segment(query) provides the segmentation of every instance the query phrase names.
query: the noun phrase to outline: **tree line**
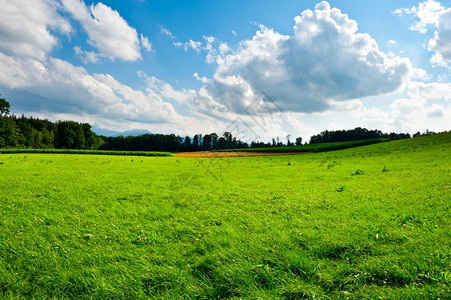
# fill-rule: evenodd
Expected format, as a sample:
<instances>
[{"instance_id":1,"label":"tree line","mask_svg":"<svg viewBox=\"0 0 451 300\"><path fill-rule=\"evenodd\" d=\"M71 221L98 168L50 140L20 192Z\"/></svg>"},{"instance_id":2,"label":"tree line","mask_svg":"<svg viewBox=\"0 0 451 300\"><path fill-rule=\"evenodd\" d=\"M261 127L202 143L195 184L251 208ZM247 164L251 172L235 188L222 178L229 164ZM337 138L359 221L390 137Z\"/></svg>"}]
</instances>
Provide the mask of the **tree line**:
<instances>
[{"instance_id":1,"label":"tree line","mask_svg":"<svg viewBox=\"0 0 451 300\"><path fill-rule=\"evenodd\" d=\"M4 99L0 97L0 148L31 148L40 149L44 148L55 149L88 149L134 151L158 151L173 152L204 151L224 149L261 148L302 145L302 138L298 137L292 142L289 134L286 138L286 143L282 142L278 137L267 143L258 141L248 143L240 140L229 132L225 132L221 136L216 133L204 134L197 134L192 137L188 136L183 137L173 134L146 134L138 136L127 136L109 137L96 135L91 129L91 125L72 121L60 121L54 122L30 117L10 115L10 104ZM410 133L383 133L379 130L369 130L365 128L358 127L350 130L324 131L310 138L309 144L365 140L379 138L394 140L410 138ZM433 134L435 133L427 130L425 133L416 132L413 137Z\"/></svg>"},{"instance_id":2,"label":"tree line","mask_svg":"<svg viewBox=\"0 0 451 300\"><path fill-rule=\"evenodd\" d=\"M97 149L104 143L102 138L91 131L91 125L72 121L62 121L54 122L30 117L10 115L10 104L4 99L0 97L0 148L16 148L55 149Z\"/></svg>"},{"instance_id":3,"label":"tree line","mask_svg":"<svg viewBox=\"0 0 451 300\"><path fill-rule=\"evenodd\" d=\"M318 134L311 137L309 142L310 144L321 143L339 142L350 141L365 140L379 138L385 138L391 140L407 139L411 137L409 133L383 133L379 130L369 130L365 128L358 127L350 130L344 130L330 131L326 130Z\"/></svg>"},{"instance_id":4,"label":"tree line","mask_svg":"<svg viewBox=\"0 0 451 300\"><path fill-rule=\"evenodd\" d=\"M290 136L286 136L286 143L282 142L278 137L272 139L272 142L264 143L266 142L253 141L249 144L238 139L229 132L225 132L221 137L217 133L205 134L197 134L192 137L188 136L183 137L172 134L168 135L162 134L146 134L138 136L134 136L102 137L105 143L99 148L105 150L151 151L189 152L190 151L203 151L227 149L261 148L280 147L298 145L302 145L302 137L296 138L294 143L290 141ZM391 140L405 139L412 137L407 133L393 133L387 134L377 130L370 130L359 127L351 130L329 131L324 131L317 135L312 136L310 140L310 144L321 143L338 142L364 140L379 138L385 138Z\"/></svg>"},{"instance_id":5,"label":"tree line","mask_svg":"<svg viewBox=\"0 0 451 300\"><path fill-rule=\"evenodd\" d=\"M173 134L166 135L164 134L146 134L138 136L134 136L102 137L105 143L99 148L103 150L116 150L139 151L163 151L178 152L201 151L206 151L224 149L231 149L248 148L249 144L238 139L229 132L226 132L221 136L215 133L201 135L203 134L197 134L192 137L188 136L183 137Z\"/></svg>"}]
</instances>

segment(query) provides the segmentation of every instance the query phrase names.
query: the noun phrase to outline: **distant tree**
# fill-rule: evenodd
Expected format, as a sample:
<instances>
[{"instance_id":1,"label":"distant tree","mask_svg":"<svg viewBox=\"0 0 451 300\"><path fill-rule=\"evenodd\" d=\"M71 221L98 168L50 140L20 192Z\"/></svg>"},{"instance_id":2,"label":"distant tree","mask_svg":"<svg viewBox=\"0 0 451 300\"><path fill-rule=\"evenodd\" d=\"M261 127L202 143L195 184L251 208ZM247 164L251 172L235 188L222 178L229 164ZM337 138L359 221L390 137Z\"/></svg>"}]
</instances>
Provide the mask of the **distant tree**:
<instances>
[{"instance_id":1,"label":"distant tree","mask_svg":"<svg viewBox=\"0 0 451 300\"><path fill-rule=\"evenodd\" d=\"M20 132L19 134L19 129L12 118L8 117L0 117L0 147L16 147L18 146L21 139Z\"/></svg>"},{"instance_id":2,"label":"distant tree","mask_svg":"<svg viewBox=\"0 0 451 300\"><path fill-rule=\"evenodd\" d=\"M218 141L219 137L218 134L214 133L211 133L210 136L211 137L212 149L217 149L218 147Z\"/></svg>"},{"instance_id":3,"label":"distant tree","mask_svg":"<svg viewBox=\"0 0 451 300\"><path fill-rule=\"evenodd\" d=\"M232 133L228 132L224 132L223 136L227 143L228 142L231 146L232 144L232 140L233 138Z\"/></svg>"},{"instance_id":4,"label":"distant tree","mask_svg":"<svg viewBox=\"0 0 451 300\"><path fill-rule=\"evenodd\" d=\"M192 146L191 142L191 138L188 136L186 136L184 140L184 144L183 145L184 151L190 151Z\"/></svg>"},{"instance_id":5,"label":"distant tree","mask_svg":"<svg viewBox=\"0 0 451 300\"><path fill-rule=\"evenodd\" d=\"M379 130L369 130L365 128L357 127L357 128L349 130L328 131L326 130L317 135L312 136L310 139L310 144L318 143L335 142L362 140L381 138L397 139L406 138L410 138L410 134L394 134L396 133L386 134L383 133Z\"/></svg>"},{"instance_id":6,"label":"distant tree","mask_svg":"<svg viewBox=\"0 0 451 300\"><path fill-rule=\"evenodd\" d=\"M424 133L420 133L419 131L414 134L413 137L416 137L425 136L437 134L433 131L429 131L427 128L426 131Z\"/></svg>"},{"instance_id":7,"label":"distant tree","mask_svg":"<svg viewBox=\"0 0 451 300\"><path fill-rule=\"evenodd\" d=\"M224 137L220 137L218 140L218 148L221 149L230 149L232 146Z\"/></svg>"},{"instance_id":8,"label":"distant tree","mask_svg":"<svg viewBox=\"0 0 451 300\"><path fill-rule=\"evenodd\" d=\"M8 101L5 100L7 99L1 98L0 99L0 117L1 117L9 115L10 111L10 105Z\"/></svg>"},{"instance_id":9,"label":"distant tree","mask_svg":"<svg viewBox=\"0 0 451 300\"><path fill-rule=\"evenodd\" d=\"M422 136L425 136L437 134L433 131L429 131L427 128L425 132L425 133L422 134Z\"/></svg>"},{"instance_id":10,"label":"distant tree","mask_svg":"<svg viewBox=\"0 0 451 300\"><path fill-rule=\"evenodd\" d=\"M194 151L199 150L201 145L202 136L201 134L197 134L193 136L192 146Z\"/></svg>"},{"instance_id":11,"label":"distant tree","mask_svg":"<svg viewBox=\"0 0 451 300\"><path fill-rule=\"evenodd\" d=\"M302 137L297 137L296 140L295 144L298 145L302 145Z\"/></svg>"},{"instance_id":12,"label":"distant tree","mask_svg":"<svg viewBox=\"0 0 451 300\"><path fill-rule=\"evenodd\" d=\"M74 121L58 121L56 130L57 134L55 140L55 144L56 148L71 149L88 149L91 145L86 145L86 140L84 126L86 131L90 130L90 125L87 126ZM88 137L89 139L89 134L87 133ZM94 141L89 141L92 143Z\"/></svg>"},{"instance_id":13,"label":"distant tree","mask_svg":"<svg viewBox=\"0 0 451 300\"><path fill-rule=\"evenodd\" d=\"M19 129L15 122L13 118L8 116L10 112L10 103L3 98L0 98L0 147L14 147L18 146L20 141L22 140Z\"/></svg>"},{"instance_id":14,"label":"distant tree","mask_svg":"<svg viewBox=\"0 0 451 300\"><path fill-rule=\"evenodd\" d=\"M44 128L42 132L42 142L43 148L54 148L54 130L50 131L46 128ZM96 136L96 140L101 139L100 137ZM92 149L97 149L97 147L95 147Z\"/></svg>"},{"instance_id":15,"label":"distant tree","mask_svg":"<svg viewBox=\"0 0 451 300\"><path fill-rule=\"evenodd\" d=\"M212 147L212 139L211 135L207 134L203 136L202 149L203 150L210 150Z\"/></svg>"},{"instance_id":16,"label":"distant tree","mask_svg":"<svg viewBox=\"0 0 451 300\"><path fill-rule=\"evenodd\" d=\"M74 124L74 131L75 133L74 142L71 148L80 149L86 149L86 139L84 133L83 128L81 124Z\"/></svg>"}]
</instances>

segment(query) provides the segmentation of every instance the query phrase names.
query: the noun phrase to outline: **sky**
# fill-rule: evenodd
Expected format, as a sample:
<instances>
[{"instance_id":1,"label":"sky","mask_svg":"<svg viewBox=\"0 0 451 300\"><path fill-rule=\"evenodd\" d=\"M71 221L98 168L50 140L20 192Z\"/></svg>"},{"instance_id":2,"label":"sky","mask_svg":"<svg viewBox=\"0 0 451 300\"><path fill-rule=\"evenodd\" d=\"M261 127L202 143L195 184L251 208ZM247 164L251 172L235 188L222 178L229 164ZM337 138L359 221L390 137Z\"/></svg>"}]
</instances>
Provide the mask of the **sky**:
<instances>
[{"instance_id":1,"label":"sky","mask_svg":"<svg viewBox=\"0 0 451 300\"><path fill-rule=\"evenodd\" d=\"M91 124L95 132L145 130L155 133L186 135L229 132L243 141L269 141L277 136L282 141L301 137L308 142L309 137L324 130L337 130L361 127L389 132L445 131L451 129L451 6L449 1L419 1L401 0L371 1L338 0L334 1L206 0L189 1L183 0L106 0L102 1L64 0L0 0L0 95L11 103L11 113L53 120L73 120Z\"/></svg>"}]
</instances>

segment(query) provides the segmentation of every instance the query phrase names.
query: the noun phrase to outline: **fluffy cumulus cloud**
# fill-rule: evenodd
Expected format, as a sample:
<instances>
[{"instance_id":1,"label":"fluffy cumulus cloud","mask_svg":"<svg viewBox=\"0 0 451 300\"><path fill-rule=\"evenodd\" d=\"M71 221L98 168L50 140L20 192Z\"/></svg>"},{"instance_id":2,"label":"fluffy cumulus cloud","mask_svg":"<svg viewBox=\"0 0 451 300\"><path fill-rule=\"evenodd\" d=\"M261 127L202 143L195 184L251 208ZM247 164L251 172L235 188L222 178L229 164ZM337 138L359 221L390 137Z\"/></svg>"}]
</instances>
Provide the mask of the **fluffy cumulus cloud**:
<instances>
[{"instance_id":1,"label":"fluffy cumulus cloud","mask_svg":"<svg viewBox=\"0 0 451 300\"><path fill-rule=\"evenodd\" d=\"M93 51L88 51L82 50L80 46L75 46L74 49L76 56L82 60L85 64L90 63L98 63L99 61L99 57L97 53Z\"/></svg>"},{"instance_id":2,"label":"fluffy cumulus cloud","mask_svg":"<svg viewBox=\"0 0 451 300\"><path fill-rule=\"evenodd\" d=\"M446 105L432 104L422 99L412 99L402 98L397 100L390 106L391 114L391 120L393 127L400 131L413 133L418 131L423 132L427 130L438 131L444 131L449 130L450 126L449 120L451 119L451 105Z\"/></svg>"},{"instance_id":3,"label":"fluffy cumulus cloud","mask_svg":"<svg viewBox=\"0 0 451 300\"><path fill-rule=\"evenodd\" d=\"M435 30L433 39L429 40L428 46L429 50L435 52L431 60L434 65L449 67L451 66L451 8L448 8L444 13L440 15L439 20L439 24L436 32Z\"/></svg>"},{"instance_id":4,"label":"fluffy cumulus cloud","mask_svg":"<svg viewBox=\"0 0 451 300\"><path fill-rule=\"evenodd\" d=\"M53 1L33 0L12 1L4 0L0 0L0 50L10 55L22 57L29 57L41 59L58 44L58 39L53 35L51 31L57 31L64 34L68 34L73 31L70 23L57 12L61 7L58 3Z\"/></svg>"},{"instance_id":5,"label":"fluffy cumulus cloud","mask_svg":"<svg viewBox=\"0 0 451 300\"><path fill-rule=\"evenodd\" d=\"M450 67L451 63L451 7L444 7L441 3L434 0L428 0L420 3L417 7L396 9L394 13L398 15L409 14L415 16L416 20L410 27L411 30L426 34L431 27L434 31L433 36L428 43L428 50L434 53L430 61L436 66Z\"/></svg>"},{"instance_id":6,"label":"fluffy cumulus cloud","mask_svg":"<svg viewBox=\"0 0 451 300\"><path fill-rule=\"evenodd\" d=\"M51 0L17 1L0 0L0 74L0 87L5 90L22 95L13 101L16 110L41 116L45 112L47 117L62 116L69 114L89 119L113 119L117 122L137 122L149 124L165 123L172 124L184 119L174 111L174 107L151 90L143 91L133 89L121 83L109 74L90 74L85 68L75 66L69 62L51 56L52 50L59 46L62 36L73 34L75 30L70 24L64 11L73 12L72 16L80 22L88 33L92 45L98 48L99 52L85 51L78 46L74 46L75 53L85 61L96 63L101 56L113 59L134 60L140 58L139 45L151 52L151 43L142 34L138 40L136 30L128 26L118 13L100 3L89 8L83 3L77 0L64 0L60 2Z\"/></svg>"},{"instance_id":7,"label":"fluffy cumulus cloud","mask_svg":"<svg viewBox=\"0 0 451 300\"><path fill-rule=\"evenodd\" d=\"M112 59L118 59L128 61L133 61L141 58L140 49L141 43L146 50L150 51L150 44L147 38L141 36L141 39L139 39L136 29L130 27L124 19L120 16L118 12L100 2L95 5L86 6L84 2L79 0L61 0L62 4L67 11L71 14L73 18L80 22L89 37L88 43L92 46L98 49L98 55Z\"/></svg>"},{"instance_id":8,"label":"fluffy cumulus cloud","mask_svg":"<svg viewBox=\"0 0 451 300\"><path fill-rule=\"evenodd\" d=\"M451 101L451 83L440 83L434 82L430 83L426 83L419 81L413 81L409 83L407 90L407 94L410 98L417 99L439 99L443 100L447 102Z\"/></svg>"},{"instance_id":9,"label":"fluffy cumulus cloud","mask_svg":"<svg viewBox=\"0 0 451 300\"><path fill-rule=\"evenodd\" d=\"M176 122L180 116L176 113L172 105L166 102L158 95L150 90L146 92L135 90L115 80L110 74L90 74L82 67L76 67L66 61L54 58L50 58L44 62L39 62L35 60L25 60L15 59L0 53L0 66L9 76L2 71L0 77L0 85L19 90L26 90L32 99L25 99L23 104L19 98L16 102L18 108L27 111L45 111L52 113L70 111L79 115L104 116L120 121L132 121L146 123L155 123Z\"/></svg>"},{"instance_id":10,"label":"fluffy cumulus cloud","mask_svg":"<svg viewBox=\"0 0 451 300\"><path fill-rule=\"evenodd\" d=\"M437 27L439 23L438 17L442 12L444 8L440 3L434 0L429 0L419 3L418 7L404 8L395 9L394 13L400 16L404 14L411 14L416 16L418 20L413 23L409 28L411 30L420 32L424 34L426 33L429 26L432 25Z\"/></svg>"},{"instance_id":11,"label":"fluffy cumulus cloud","mask_svg":"<svg viewBox=\"0 0 451 300\"><path fill-rule=\"evenodd\" d=\"M397 99L386 109L371 107L373 108L362 108L358 113L358 117L366 127L379 128L386 131L400 131L413 133L419 131L423 132L427 129L437 131L442 131L449 130L451 123L451 83L426 83L419 81L411 81L406 88L406 93L405 97Z\"/></svg>"},{"instance_id":12,"label":"fluffy cumulus cloud","mask_svg":"<svg viewBox=\"0 0 451 300\"><path fill-rule=\"evenodd\" d=\"M85 51L79 46L74 47L75 54L85 62L94 63L98 62L100 57L130 61L141 59L140 47L149 52L153 49L148 38L141 34L139 38L136 30L128 25L118 12L101 3L87 7L83 1L77 0L23 0L19 1L5 0L0 0L0 50L11 56L31 58L39 60L45 59L47 54L60 44L56 33L67 35L73 34L75 30L71 25L69 19L63 15L67 12L76 20L81 23L89 38L88 43L98 51Z\"/></svg>"},{"instance_id":13,"label":"fluffy cumulus cloud","mask_svg":"<svg viewBox=\"0 0 451 300\"><path fill-rule=\"evenodd\" d=\"M451 85L444 83L426 83L407 79L429 80L430 76L421 68L412 68L409 60L382 52L373 38L367 34L358 32L357 23L325 1L317 4L314 10L306 10L294 19L293 34L285 35L262 25L252 38L242 41L235 49L213 36L203 36L201 41L179 42L169 30L161 27L161 33L169 36L176 47L205 54L206 62L215 69L210 79L199 73L192 74L203 84L199 89L177 89L154 76L148 77L142 71L137 74L147 84L145 89L136 89L119 82L113 75L91 73L85 68L52 56L52 51L60 46L64 38L69 40L79 26L87 35L89 46L73 45L74 54L86 63L96 63L103 59L133 61L141 58L141 50L152 51L152 43L124 20L118 12L99 2L89 6L79 0L0 0L0 88L23 94L14 100L14 108L21 112L53 119L66 118L90 122L100 127L116 130L136 128L147 128L154 132L185 134L203 133L210 130L218 132L247 130L247 138L265 140L277 136L284 138L288 133L299 134L299 130L309 134L317 133L313 127L306 126L303 117L341 111L342 114L360 112L362 122L369 124L388 124L387 128L419 130L419 124L437 124L432 130L451 125L445 120L451 120ZM449 10L442 7L430 10L438 14L435 21L418 11L426 10L420 7L398 12L419 14L423 23L414 26L420 31L433 25L437 29L429 44L435 55L436 64L449 63ZM404 98L397 99L389 108L365 108L362 103L364 98L398 91L405 86Z\"/></svg>"},{"instance_id":14,"label":"fluffy cumulus cloud","mask_svg":"<svg viewBox=\"0 0 451 300\"><path fill-rule=\"evenodd\" d=\"M357 23L336 8L332 8L324 1L316 5L314 10L306 10L296 17L293 35L284 35L263 26L251 39L241 42L238 50L228 55L223 55L210 51L209 54L216 54L217 70L204 88L214 106L224 105L227 110L239 113L245 113L247 109L263 91L283 110L308 113L326 111L332 109L350 109L360 105L358 99L393 92L399 89L407 79L412 65L408 59L397 57L389 57L379 49L376 41L367 34L358 33Z\"/></svg>"}]
</instances>

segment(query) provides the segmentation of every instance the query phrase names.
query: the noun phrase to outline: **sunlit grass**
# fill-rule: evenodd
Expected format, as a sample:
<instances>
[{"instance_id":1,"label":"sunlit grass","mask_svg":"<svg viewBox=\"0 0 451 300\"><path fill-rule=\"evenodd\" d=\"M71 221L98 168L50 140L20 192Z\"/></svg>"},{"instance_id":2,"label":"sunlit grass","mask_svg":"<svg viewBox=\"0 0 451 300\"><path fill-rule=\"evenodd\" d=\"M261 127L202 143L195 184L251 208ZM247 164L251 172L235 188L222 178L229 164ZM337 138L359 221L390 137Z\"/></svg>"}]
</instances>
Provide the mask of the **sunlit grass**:
<instances>
[{"instance_id":1,"label":"sunlit grass","mask_svg":"<svg viewBox=\"0 0 451 300\"><path fill-rule=\"evenodd\" d=\"M19 154L23 153L38 154L76 154L99 155L109 155L132 156L172 156L172 154L168 152L146 151L124 151L102 150L90 150L68 149L32 149L26 148L20 149L8 148L0 149L0 154Z\"/></svg>"},{"instance_id":2,"label":"sunlit grass","mask_svg":"<svg viewBox=\"0 0 451 300\"><path fill-rule=\"evenodd\" d=\"M230 298L271 299L328 298L445 298L450 295L451 185L451 133L330 152L292 156L197 159L191 158L48 154L0 154L0 298Z\"/></svg>"}]
</instances>

